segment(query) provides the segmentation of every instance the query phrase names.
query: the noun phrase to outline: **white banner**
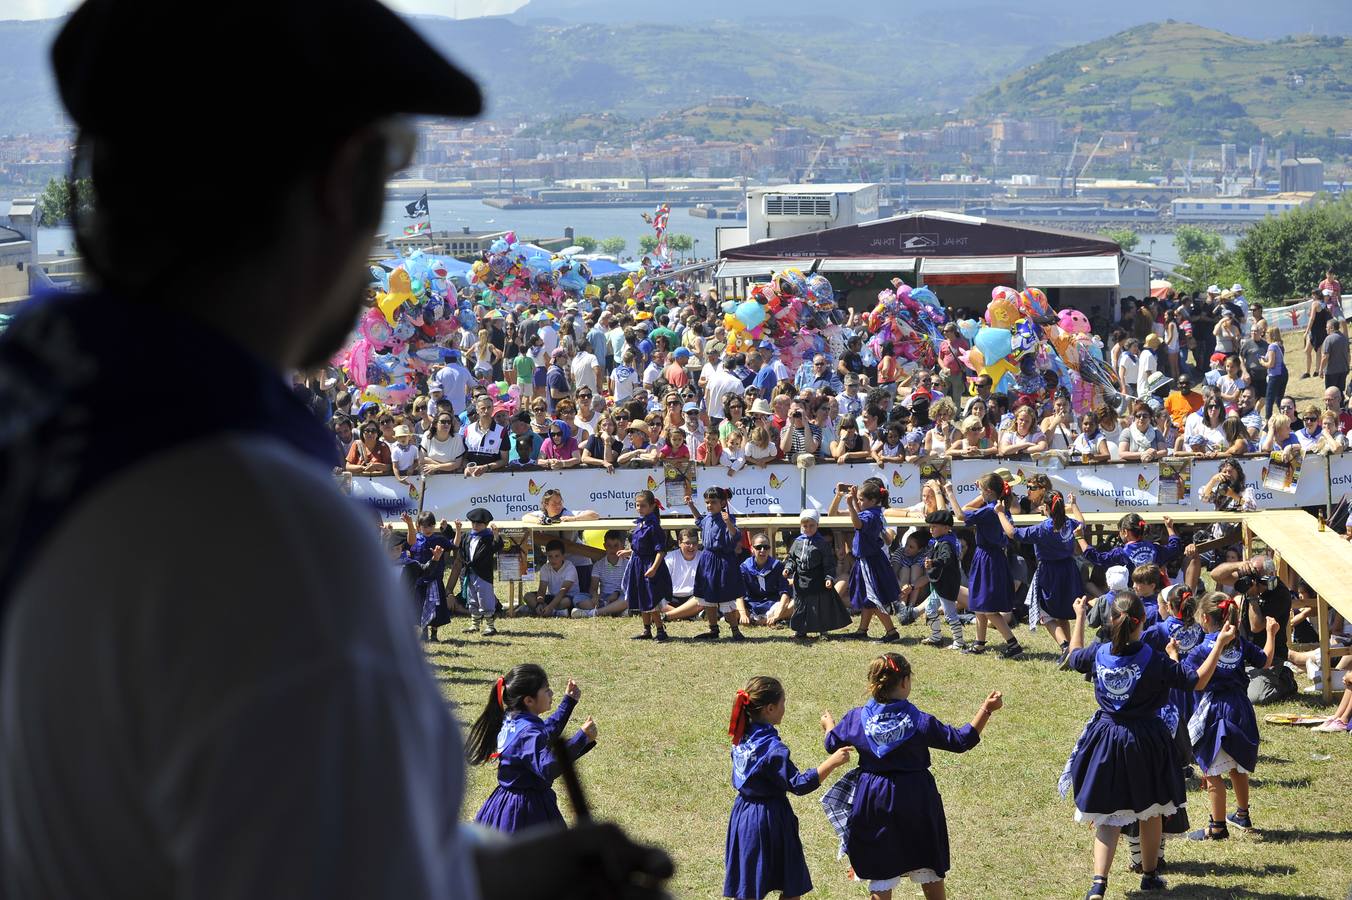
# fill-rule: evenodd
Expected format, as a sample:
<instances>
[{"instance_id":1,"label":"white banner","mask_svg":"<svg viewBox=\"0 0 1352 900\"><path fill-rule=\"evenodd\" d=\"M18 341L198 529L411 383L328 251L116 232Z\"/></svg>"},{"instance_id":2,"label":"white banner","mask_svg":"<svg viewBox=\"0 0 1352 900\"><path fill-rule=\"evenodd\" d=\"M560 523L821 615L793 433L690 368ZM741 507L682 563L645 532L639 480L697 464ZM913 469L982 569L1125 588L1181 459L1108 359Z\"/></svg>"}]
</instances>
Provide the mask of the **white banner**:
<instances>
[{"instance_id":1,"label":"white banner","mask_svg":"<svg viewBox=\"0 0 1352 900\"><path fill-rule=\"evenodd\" d=\"M698 467L696 473L699 494L709 487L726 487L732 491L731 508L736 514L745 516L796 515L802 509L802 471L795 465L774 464L761 468L749 465L730 476L726 467ZM673 514L689 514L674 510ZM702 507L702 501L696 505Z\"/></svg>"},{"instance_id":2,"label":"white banner","mask_svg":"<svg viewBox=\"0 0 1352 900\"><path fill-rule=\"evenodd\" d=\"M841 482L859 486L866 478L875 477L881 478L889 493L889 505L894 508L911 506L921 499L922 476L916 463L888 464L881 467L871 463L854 463L841 465L816 465L806 470L805 487L805 505L825 512L833 499L836 485ZM848 514L848 510L842 505L838 514Z\"/></svg>"},{"instance_id":3,"label":"white banner","mask_svg":"<svg viewBox=\"0 0 1352 900\"><path fill-rule=\"evenodd\" d=\"M1343 495L1352 493L1352 452L1346 452L1326 458L1329 469L1330 504L1337 504Z\"/></svg>"},{"instance_id":4,"label":"white banner","mask_svg":"<svg viewBox=\"0 0 1352 900\"><path fill-rule=\"evenodd\" d=\"M592 509L605 518L624 518L634 515L633 495L640 490L649 489L658 492L662 486L660 469L618 469L612 474L593 468L550 471L503 472L472 478L456 474L431 475L427 479L423 511L435 513L438 518L453 521L475 507L488 508L498 520L519 520L526 512L539 511L541 494L548 488L560 489L566 506L574 510ZM351 482L351 496L381 511L384 518L397 520L405 512L416 513L419 505L417 494L418 478L409 478L411 489L390 476L372 478L354 477Z\"/></svg>"},{"instance_id":5,"label":"white banner","mask_svg":"<svg viewBox=\"0 0 1352 900\"><path fill-rule=\"evenodd\" d=\"M964 504L977 497L976 479L1002 465L1024 479L1037 472L1048 476L1055 488L1073 491L1083 512L1129 512L1133 510L1164 512L1209 510L1213 507L1199 499L1200 488L1218 471L1223 459L1193 459L1186 500L1179 503L1174 492L1166 494L1167 502L1162 502L1160 494L1160 464L1123 463L1096 465L1053 466L1031 461L955 460L953 468L953 480L959 501ZM1247 485L1251 489L1260 509L1278 509L1325 505L1328 499L1328 460L1324 457L1309 455L1304 460L1294 492L1274 491L1263 486L1268 460L1264 457L1239 459ZM1347 471L1352 485L1352 464L1350 460Z\"/></svg>"}]
</instances>

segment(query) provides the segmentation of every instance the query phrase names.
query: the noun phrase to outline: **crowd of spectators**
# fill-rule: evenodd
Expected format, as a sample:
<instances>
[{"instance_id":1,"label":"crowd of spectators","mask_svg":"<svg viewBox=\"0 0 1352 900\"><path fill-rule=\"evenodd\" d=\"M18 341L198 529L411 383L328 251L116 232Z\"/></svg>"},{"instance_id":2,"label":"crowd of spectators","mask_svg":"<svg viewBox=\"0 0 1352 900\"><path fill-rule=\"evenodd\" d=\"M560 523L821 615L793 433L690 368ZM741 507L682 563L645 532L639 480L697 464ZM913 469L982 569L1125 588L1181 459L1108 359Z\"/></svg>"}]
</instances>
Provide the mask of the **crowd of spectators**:
<instances>
[{"instance_id":1,"label":"crowd of spectators","mask_svg":"<svg viewBox=\"0 0 1352 900\"><path fill-rule=\"evenodd\" d=\"M1323 401L1299 403L1286 395L1289 374L1279 328L1265 319L1262 306L1245 300L1241 286L1187 298L1128 300L1104 347L1104 362L1120 378L1121 394L1099 392L1092 407L1078 406L1054 372L1044 372L1042 389L1003 393L963 364L967 343L956 325L946 326L932 371L904 363L891 345L870 346L870 335L856 312L837 311L831 340L791 371L769 340L730 351L717 292L675 287L663 300L631 304L612 288L597 301L567 302L561 310L476 308L477 326L448 338L452 357L419 383L416 398L392 408L358 400L359 392L334 369L297 377L296 390L331 426L347 471L355 475L463 474L471 477L507 468L635 468L683 458L733 471L776 463L912 462L929 457L1062 458L1065 462L1150 461L1177 455L1219 457L1272 451L1330 453L1346 450L1352 417L1345 405L1348 352L1337 281L1332 272L1312 295L1304 320L1305 377L1324 377Z\"/></svg>"}]
</instances>

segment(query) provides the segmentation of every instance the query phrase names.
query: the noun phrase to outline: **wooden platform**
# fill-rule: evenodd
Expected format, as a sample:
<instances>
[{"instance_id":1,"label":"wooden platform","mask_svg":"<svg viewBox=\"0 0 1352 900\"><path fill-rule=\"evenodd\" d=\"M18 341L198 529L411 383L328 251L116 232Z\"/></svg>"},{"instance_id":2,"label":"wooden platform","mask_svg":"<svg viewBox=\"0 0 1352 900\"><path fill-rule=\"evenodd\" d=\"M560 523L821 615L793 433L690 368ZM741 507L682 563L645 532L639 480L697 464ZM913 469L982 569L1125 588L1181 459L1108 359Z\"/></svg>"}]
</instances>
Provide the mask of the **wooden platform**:
<instances>
[{"instance_id":1,"label":"wooden platform","mask_svg":"<svg viewBox=\"0 0 1352 900\"><path fill-rule=\"evenodd\" d=\"M1290 587L1297 577L1305 581L1316 596L1315 607L1320 648L1323 697L1326 704L1332 700L1331 670L1334 658L1352 654L1352 648L1330 648L1329 614L1330 607L1347 619L1352 619L1352 544L1333 530L1320 531L1317 519L1300 510L1266 511L1249 517L1244 521L1245 557L1251 556L1254 539L1260 541L1273 551L1279 577Z\"/></svg>"}]
</instances>

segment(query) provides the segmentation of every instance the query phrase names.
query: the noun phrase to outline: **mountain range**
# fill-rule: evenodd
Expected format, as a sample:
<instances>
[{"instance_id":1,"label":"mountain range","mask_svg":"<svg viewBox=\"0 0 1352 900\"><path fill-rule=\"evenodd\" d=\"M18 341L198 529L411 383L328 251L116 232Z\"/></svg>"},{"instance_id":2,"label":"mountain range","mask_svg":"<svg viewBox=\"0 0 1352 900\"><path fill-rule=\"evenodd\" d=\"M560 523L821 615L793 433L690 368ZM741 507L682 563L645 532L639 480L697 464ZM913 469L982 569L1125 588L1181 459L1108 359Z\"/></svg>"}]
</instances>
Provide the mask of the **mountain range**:
<instances>
[{"instance_id":1,"label":"mountain range","mask_svg":"<svg viewBox=\"0 0 1352 900\"><path fill-rule=\"evenodd\" d=\"M1185 101L1217 96L1232 104L1205 104L1205 116L1242 114L1243 128L1272 133L1284 127L1340 127L1352 106L1342 94L1349 53L1336 37L1271 40L1275 36L1314 27L1322 35L1352 33L1352 4L1333 0L1290 0L1280 7L1255 0L1233 0L1223 5L1197 0L1139 0L1129 6L1092 0L1041 0L999 7L988 0L948 0L942 7L912 0L851 0L846 18L806 0L688 0L676 5L640 0L533 0L510 15L462 20L417 16L415 26L486 85L489 116L518 116L556 123L608 114L633 121L671 115L724 95L742 95L784 110L785 118L809 116L841 125L917 123L970 112L1053 113L1072 124L1082 115L1090 127L1108 127L1120 121L1152 124L1146 109L1182 110ZM0 21L0 134L50 130L60 119L45 52L61 20L33 22ZM1166 23L1111 31L1165 10L1170 15L1195 14L1198 22L1228 21L1227 31ZM1313 72L1277 92L1292 67ZM397 91L399 60L387 60L391 89Z\"/></svg>"}]
</instances>

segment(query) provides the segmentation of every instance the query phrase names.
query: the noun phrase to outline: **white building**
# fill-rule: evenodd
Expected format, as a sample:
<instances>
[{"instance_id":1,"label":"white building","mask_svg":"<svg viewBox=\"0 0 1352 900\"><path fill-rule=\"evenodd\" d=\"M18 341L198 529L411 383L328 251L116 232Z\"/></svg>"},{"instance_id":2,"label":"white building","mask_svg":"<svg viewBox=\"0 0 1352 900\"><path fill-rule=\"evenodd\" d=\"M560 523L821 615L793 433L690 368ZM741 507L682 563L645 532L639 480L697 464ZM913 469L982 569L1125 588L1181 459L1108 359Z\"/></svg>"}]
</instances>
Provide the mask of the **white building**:
<instances>
[{"instance_id":1,"label":"white building","mask_svg":"<svg viewBox=\"0 0 1352 900\"><path fill-rule=\"evenodd\" d=\"M0 221L0 302L12 301L29 296L45 279L38 263L36 229L41 217L34 198L23 198L12 201L6 218Z\"/></svg>"},{"instance_id":2,"label":"white building","mask_svg":"<svg viewBox=\"0 0 1352 900\"><path fill-rule=\"evenodd\" d=\"M1298 208L1311 205L1315 194L1302 192L1250 197L1224 197L1212 198L1186 197L1173 200L1171 206L1174 221L1181 222L1206 221L1231 221L1254 222Z\"/></svg>"}]
</instances>

